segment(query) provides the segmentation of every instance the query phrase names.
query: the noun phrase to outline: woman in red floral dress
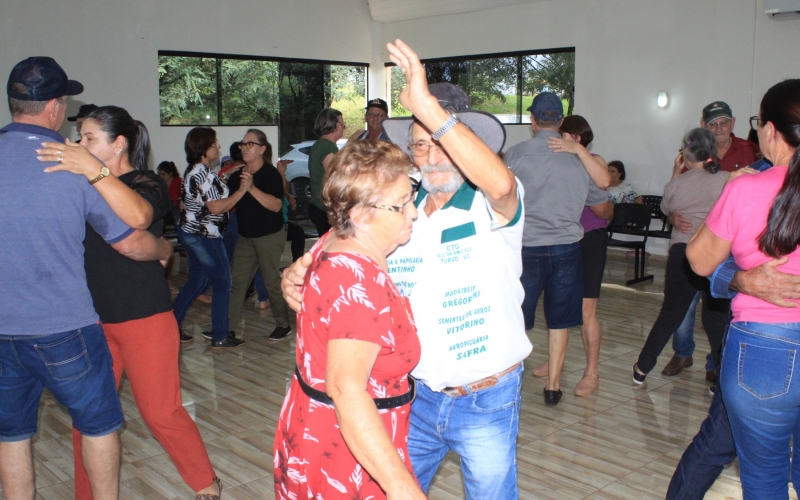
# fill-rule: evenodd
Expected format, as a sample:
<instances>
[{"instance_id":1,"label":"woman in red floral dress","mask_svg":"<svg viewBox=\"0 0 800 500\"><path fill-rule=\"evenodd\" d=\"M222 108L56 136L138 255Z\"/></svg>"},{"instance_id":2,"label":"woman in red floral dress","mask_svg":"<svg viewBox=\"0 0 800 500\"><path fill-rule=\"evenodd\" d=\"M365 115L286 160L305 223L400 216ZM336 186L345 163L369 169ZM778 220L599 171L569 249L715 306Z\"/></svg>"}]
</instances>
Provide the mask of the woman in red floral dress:
<instances>
[{"instance_id":1,"label":"woman in red floral dress","mask_svg":"<svg viewBox=\"0 0 800 500\"><path fill-rule=\"evenodd\" d=\"M296 357L297 368L281 411L275 437L274 472L276 499L426 499L413 474L407 455L407 440L413 384L407 375L419 361L420 347L408 302L402 297L387 274L386 256L408 240L417 211L413 203L414 192L408 177L412 164L397 146L380 141L353 141L336 156L326 174L323 196L333 228L312 250L313 260L303 292L303 305L298 317Z\"/></svg>"}]
</instances>

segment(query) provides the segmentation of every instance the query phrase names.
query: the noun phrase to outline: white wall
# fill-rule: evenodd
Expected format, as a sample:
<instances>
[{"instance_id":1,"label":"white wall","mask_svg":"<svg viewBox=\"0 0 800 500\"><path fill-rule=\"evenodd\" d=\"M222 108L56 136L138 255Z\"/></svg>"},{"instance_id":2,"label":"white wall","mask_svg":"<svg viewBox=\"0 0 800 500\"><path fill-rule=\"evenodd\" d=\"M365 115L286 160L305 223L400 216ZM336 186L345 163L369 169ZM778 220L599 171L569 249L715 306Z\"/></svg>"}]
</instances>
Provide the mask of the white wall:
<instances>
[{"instance_id":1,"label":"white wall","mask_svg":"<svg viewBox=\"0 0 800 500\"><path fill-rule=\"evenodd\" d=\"M424 58L574 46L576 50L576 82L575 113L585 116L596 132L592 152L625 162L629 182L642 194L661 194L671 175L672 166L683 132L699 124L702 107L715 100L728 101L738 119L734 133L747 137L749 116L756 114L761 96L772 85L787 77L800 78L800 20L773 21L764 14L763 0L543 0L537 3L497 8L492 10L393 23L383 25L384 41L402 38ZM507 147L531 137L528 127L507 125ZM671 97L668 108L657 108L656 95L663 90ZM665 253L667 247L656 241L647 248L656 253ZM384 47L384 61L389 59Z\"/></svg>"},{"instance_id":2,"label":"white wall","mask_svg":"<svg viewBox=\"0 0 800 500\"><path fill-rule=\"evenodd\" d=\"M183 143L188 127L161 127L158 103L157 50L175 50L304 58L372 63L373 30L367 0L227 0L223 2L211 0L64 0L57 2L45 0L1 0L0 5L0 74L5 79L16 62L31 56L48 55L53 57L66 69L67 75L84 83L85 93L68 100L69 114L74 114L81 103L110 104L122 106L147 125L152 137L154 165L165 159L175 161L181 171L185 165ZM232 141L242 139L246 127L216 127L224 152ZM60 132L67 137L76 138L74 127L67 122ZM276 127L263 127L273 145L277 145ZM10 122L7 106L0 106L0 123Z\"/></svg>"},{"instance_id":3,"label":"white wall","mask_svg":"<svg viewBox=\"0 0 800 500\"><path fill-rule=\"evenodd\" d=\"M702 107L715 99L729 102L737 118L736 135L747 135L747 118L756 113L761 96L773 84L787 77L800 77L800 20L772 21L763 12L763 0L548 0L469 13L384 24L372 22L367 0L230 0L223 2L208 0L62 0L2 0L0 7L0 75L7 75L17 61L36 54L56 57L70 76L85 83L85 93L68 101L71 115L82 102L122 105L149 127L153 140L153 162L169 159L184 167L182 143L188 128L159 126L157 50L180 50L322 59L370 63L369 97L386 97L383 63L389 60L384 43L399 37L409 43L423 58L576 46L576 112L588 118L596 137L592 149L609 160L620 159L626 164L628 179L641 194L659 194L667 183L682 133L698 124ZM217 127L223 148L242 137L245 127ZM509 125L507 147L531 137L527 125ZM665 90L672 100L666 110L656 107L656 94ZM263 127L272 141L277 144L275 127ZM74 139L74 129L67 124L61 132ZM2 105L0 122L11 119Z\"/></svg>"}]
</instances>

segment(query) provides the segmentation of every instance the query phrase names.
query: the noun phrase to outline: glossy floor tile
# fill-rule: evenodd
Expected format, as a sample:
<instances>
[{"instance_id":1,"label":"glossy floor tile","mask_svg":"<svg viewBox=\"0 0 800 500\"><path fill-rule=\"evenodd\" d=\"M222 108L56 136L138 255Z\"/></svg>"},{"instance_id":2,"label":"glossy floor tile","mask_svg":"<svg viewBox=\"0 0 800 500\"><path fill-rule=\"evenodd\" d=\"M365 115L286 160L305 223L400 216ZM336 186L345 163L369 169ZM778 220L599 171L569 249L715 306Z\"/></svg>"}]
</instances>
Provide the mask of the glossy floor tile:
<instances>
[{"instance_id":1,"label":"glossy floor tile","mask_svg":"<svg viewBox=\"0 0 800 500\"><path fill-rule=\"evenodd\" d=\"M573 329L562 379L564 396L558 407L545 407L542 395L545 380L532 377L529 371L547 358L547 338L541 309L538 313L539 323L529 334L535 349L526 362L518 447L520 497L524 499L663 499L672 473L682 453L704 419L710 400L702 360L709 347L697 320L695 365L674 378L664 377L659 372L673 354L669 346L642 387L631 383L631 368L661 305L665 259L652 256L647 269L655 275L654 282L625 287L624 281L633 276L633 262L621 252L610 250L598 311L603 333L599 389L589 397L577 398L571 392L582 376L585 360L579 329ZM252 299L246 306L240 335L249 342L243 349L213 353L199 334L210 326L210 306L196 302L183 327L195 335L195 342L182 348L181 365L184 404L197 423L215 467L224 484L224 499L272 499L272 452L274 427L294 362L294 335L279 343L266 339L274 324L270 310L258 310ZM137 411L127 381L123 381L121 396L127 422L121 434L123 444L121 498L154 500L194 498L163 450L145 426ZM72 459L69 416L50 396L42 398L38 434L34 441L37 499L72 499ZM429 494L431 499L447 500L464 498L458 457L450 453L442 463ZM741 499L736 462L725 470L706 497L715 499ZM179 286L185 279L185 263L173 281ZM283 259L289 263L288 247Z\"/></svg>"}]
</instances>

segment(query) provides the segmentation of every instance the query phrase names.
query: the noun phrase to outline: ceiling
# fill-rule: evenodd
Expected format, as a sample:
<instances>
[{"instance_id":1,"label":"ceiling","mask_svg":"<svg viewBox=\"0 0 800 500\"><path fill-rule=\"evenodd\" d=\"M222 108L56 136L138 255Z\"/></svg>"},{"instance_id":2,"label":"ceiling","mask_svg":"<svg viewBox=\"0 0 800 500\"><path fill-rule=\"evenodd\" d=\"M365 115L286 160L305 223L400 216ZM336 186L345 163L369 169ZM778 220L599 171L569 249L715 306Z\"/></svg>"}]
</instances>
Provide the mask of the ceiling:
<instances>
[{"instance_id":1,"label":"ceiling","mask_svg":"<svg viewBox=\"0 0 800 500\"><path fill-rule=\"evenodd\" d=\"M368 0L372 18L376 22L386 23L444 15L471 12L518 4L535 3L543 0Z\"/></svg>"}]
</instances>

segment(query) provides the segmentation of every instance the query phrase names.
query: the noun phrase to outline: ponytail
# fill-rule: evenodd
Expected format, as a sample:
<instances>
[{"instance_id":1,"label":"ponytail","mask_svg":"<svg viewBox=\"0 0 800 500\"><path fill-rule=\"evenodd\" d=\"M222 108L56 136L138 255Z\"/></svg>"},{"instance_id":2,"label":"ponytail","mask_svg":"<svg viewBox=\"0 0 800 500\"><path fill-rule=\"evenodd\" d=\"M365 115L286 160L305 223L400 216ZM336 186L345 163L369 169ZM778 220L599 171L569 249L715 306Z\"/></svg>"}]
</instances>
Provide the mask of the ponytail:
<instances>
[{"instance_id":1,"label":"ponytail","mask_svg":"<svg viewBox=\"0 0 800 500\"><path fill-rule=\"evenodd\" d=\"M125 109L115 106L103 106L91 112L85 117L99 123L100 129L106 133L110 141L115 141L119 136L123 136L127 143L126 153L131 164L136 170L148 170L147 164L150 151L150 141L148 131L142 122L133 119Z\"/></svg>"}]
</instances>

